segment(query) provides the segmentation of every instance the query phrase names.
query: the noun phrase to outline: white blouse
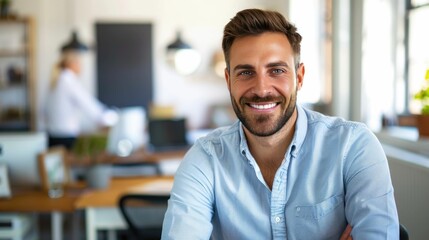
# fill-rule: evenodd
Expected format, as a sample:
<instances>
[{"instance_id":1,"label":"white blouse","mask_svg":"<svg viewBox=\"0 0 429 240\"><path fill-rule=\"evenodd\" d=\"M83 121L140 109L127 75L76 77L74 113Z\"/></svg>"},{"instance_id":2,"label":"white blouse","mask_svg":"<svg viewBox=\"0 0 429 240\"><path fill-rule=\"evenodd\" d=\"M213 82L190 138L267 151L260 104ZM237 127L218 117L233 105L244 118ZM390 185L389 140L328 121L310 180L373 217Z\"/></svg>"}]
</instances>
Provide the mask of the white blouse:
<instances>
[{"instance_id":1,"label":"white blouse","mask_svg":"<svg viewBox=\"0 0 429 240\"><path fill-rule=\"evenodd\" d=\"M110 118L112 111L107 109L102 103L88 92L80 83L77 75L70 70L66 69L61 72L57 83L54 89L49 92L45 106L46 126L49 135L56 137L75 137L81 133L83 127L82 120L86 123L98 125L109 125Z\"/></svg>"}]
</instances>

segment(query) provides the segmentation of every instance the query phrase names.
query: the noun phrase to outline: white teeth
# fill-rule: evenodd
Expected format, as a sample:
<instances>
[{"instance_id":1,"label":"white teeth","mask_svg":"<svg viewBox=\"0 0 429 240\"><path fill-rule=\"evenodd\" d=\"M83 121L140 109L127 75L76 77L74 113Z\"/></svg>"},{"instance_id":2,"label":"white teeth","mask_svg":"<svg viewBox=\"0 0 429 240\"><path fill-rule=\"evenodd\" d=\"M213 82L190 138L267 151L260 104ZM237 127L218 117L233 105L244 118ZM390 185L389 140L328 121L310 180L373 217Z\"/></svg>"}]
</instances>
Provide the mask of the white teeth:
<instances>
[{"instance_id":1,"label":"white teeth","mask_svg":"<svg viewBox=\"0 0 429 240\"><path fill-rule=\"evenodd\" d=\"M272 108L276 106L276 103L271 103L269 104L259 105L255 104L251 104L249 105L253 108L260 109L267 109Z\"/></svg>"}]
</instances>

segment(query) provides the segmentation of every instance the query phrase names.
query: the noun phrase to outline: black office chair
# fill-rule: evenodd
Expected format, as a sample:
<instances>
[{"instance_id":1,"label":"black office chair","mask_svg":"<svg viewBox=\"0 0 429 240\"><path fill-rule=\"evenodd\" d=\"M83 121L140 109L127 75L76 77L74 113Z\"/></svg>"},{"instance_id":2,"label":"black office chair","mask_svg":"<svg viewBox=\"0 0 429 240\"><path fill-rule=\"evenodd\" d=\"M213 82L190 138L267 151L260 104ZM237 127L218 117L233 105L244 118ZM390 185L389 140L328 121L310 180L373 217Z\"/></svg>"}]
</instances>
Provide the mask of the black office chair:
<instances>
[{"instance_id":1,"label":"black office chair","mask_svg":"<svg viewBox=\"0 0 429 240\"><path fill-rule=\"evenodd\" d=\"M403 224L400 224L400 240L409 240L408 230L406 228Z\"/></svg>"},{"instance_id":2,"label":"black office chair","mask_svg":"<svg viewBox=\"0 0 429 240\"><path fill-rule=\"evenodd\" d=\"M161 237L162 227L162 223L167 206L167 202L169 198L169 195L159 195L137 194L127 194L120 197L119 202L119 208L129 228L129 236L133 239L145 240L146 239L155 239L159 240Z\"/></svg>"}]
</instances>

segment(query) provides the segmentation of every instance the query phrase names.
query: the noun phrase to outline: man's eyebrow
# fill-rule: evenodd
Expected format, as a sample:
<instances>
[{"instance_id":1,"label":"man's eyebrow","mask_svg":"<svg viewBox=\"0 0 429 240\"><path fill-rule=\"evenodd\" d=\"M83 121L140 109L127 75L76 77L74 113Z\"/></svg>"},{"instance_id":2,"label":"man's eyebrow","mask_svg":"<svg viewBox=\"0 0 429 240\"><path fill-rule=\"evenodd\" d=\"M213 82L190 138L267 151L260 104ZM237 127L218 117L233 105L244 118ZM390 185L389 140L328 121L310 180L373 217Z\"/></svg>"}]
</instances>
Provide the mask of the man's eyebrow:
<instances>
[{"instance_id":1,"label":"man's eyebrow","mask_svg":"<svg viewBox=\"0 0 429 240\"><path fill-rule=\"evenodd\" d=\"M234 72L240 70L249 70L254 69L254 66L253 66L249 64L240 64L236 66L233 69Z\"/></svg>"},{"instance_id":2,"label":"man's eyebrow","mask_svg":"<svg viewBox=\"0 0 429 240\"><path fill-rule=\"evenodd\" d=\"M290 67L288 63L283 61L278 61L276 62L269 63L265 66L268 68L274 67L278 67L282 66L288 68ZM240 64L236 66L233 69L234 72L240 70L251 70L255 68L253 65L249 64Z\"/></svg>"},{"instance_id":3,"label":"man's eyebrow","mask_svg":"<svg viewBox=\"0 0 429 240\"><path fill-rule=\"evenodd\" d=\"M275 67L284 66L282 67L290 68L289 64L287 62L281 61L277 61L279 62L275 62L267 64L266 67L270 68L271 67Z\"/></svg>"}]
</instances>

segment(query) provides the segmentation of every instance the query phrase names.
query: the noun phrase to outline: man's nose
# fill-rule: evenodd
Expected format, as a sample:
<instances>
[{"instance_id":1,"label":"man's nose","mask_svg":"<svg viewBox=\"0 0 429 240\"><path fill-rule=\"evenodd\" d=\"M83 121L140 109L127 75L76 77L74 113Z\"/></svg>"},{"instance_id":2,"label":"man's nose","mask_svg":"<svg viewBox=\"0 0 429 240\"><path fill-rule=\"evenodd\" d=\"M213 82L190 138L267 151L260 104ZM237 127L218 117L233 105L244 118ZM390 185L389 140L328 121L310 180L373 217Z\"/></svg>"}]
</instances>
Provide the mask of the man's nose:
<instances>
[{"instance_id":1,"label":"man's nose","mask_svg":"<svg viewBox=\"0 0 429 240\"><path fill-rule=\"evenodd\" d=\"M263 97L269 95L271 92L271 88L272 88L269 77L262 75L257 75L254 80L254 84L252 90L252 92L256 95L260 97Z\"/></svg>"}]
</instances>

